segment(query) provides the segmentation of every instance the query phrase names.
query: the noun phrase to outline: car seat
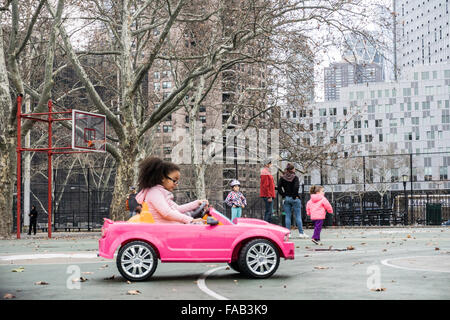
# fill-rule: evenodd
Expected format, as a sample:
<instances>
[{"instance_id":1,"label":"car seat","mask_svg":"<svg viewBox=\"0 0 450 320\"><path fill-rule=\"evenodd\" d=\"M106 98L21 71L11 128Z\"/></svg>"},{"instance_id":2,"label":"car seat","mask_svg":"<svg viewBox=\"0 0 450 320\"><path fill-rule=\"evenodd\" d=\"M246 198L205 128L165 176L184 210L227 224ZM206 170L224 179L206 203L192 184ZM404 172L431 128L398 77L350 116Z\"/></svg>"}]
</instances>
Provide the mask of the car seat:
<instances>
[{"instance_id":1,"label":"car seat","mask_svg":"<svg viewBox=\"0 0 450 320\"><path fill-rule=\"evenodd\" d=\"M135 223L155 223L154 219L152 215L149 211L148 203L144 202L142 204L142 209L140 214L137 214L132 217L128 220L128 222Z\"/></svg>"}]
</instances>

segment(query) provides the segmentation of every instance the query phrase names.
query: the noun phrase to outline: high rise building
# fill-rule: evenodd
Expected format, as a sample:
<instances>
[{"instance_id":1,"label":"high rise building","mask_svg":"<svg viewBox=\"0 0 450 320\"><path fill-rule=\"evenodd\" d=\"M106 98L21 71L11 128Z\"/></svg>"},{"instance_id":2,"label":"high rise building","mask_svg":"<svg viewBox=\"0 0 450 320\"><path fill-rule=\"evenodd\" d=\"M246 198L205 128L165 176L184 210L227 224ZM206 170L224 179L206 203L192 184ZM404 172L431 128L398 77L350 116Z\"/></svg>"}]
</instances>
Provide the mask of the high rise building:
<instances>
[{"instance_id":1,"label":"high rise building","mask_svg":"<svg viewBox=\"0 0 450 320\"><path fill-rule=\"evenodd\" d=\"M376 63L361 63L363 64L356 63L343 62L339 63L333 63L330 67L326 67L324 73L324 81L325 95L324 97L326 101L335 100L339 100L340 96L341 88L347 87L350 85L373 82L379 82L384 80L383 75L383 66Z\"/></svg>"},{"instance_id":2,"label":"high rise building","mask_svg":"<svg viewBox=\"0 0 450 320\"><path fill-rule=\"evenodd\" d=\"M424 65L450 63L450 16L449 9L450 5L449 0L394 0L394 11L397 15L397 65L401 72L403 68Z\"/></svg>"},{"instance_id":3,"label":"high rise building","mask_svg":"<svg viewBox=\"0 0 450 320\"><path fill-rule=\"evenodd\" d=\"M326 101L335 100L339 100L341 88L348 87L349 85L374 82L385 81L384 70L384 61L383 57L380 53L370 41L360 35L351 33L343 39L342 62L332 64L324 69L324 85L325 93L324 97Z\"/></svg>"}]
</instances>

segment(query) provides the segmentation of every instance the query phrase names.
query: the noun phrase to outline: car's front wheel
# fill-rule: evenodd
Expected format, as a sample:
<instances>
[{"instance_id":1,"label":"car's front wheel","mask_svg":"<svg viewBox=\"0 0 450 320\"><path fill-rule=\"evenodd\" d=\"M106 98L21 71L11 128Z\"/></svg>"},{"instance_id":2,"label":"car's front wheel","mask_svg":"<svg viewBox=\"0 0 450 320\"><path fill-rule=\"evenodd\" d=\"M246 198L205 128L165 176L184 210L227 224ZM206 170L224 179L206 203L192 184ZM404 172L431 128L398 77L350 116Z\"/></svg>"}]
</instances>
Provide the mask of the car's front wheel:
<instances>
[{"instance_id":1,"label":"car's front wheel","mask_svg":"<svg viewBox=\"0 0 450 320\"><path fill-rule=\"evenodd\" d=\"M155 249L147 243L142 241L133 241L126 244L120 249L116 260L117 268L123 277L130 281L144 281L151 277L156 270L158 259Z\"/></svg>"},{"instance_id":2,"label":"car's front wheel","mask_svg":"<svg viewBox=\"0 0 450 320\"><path fill-rule=\"evenodd\" d=\"M241 250L239 256L238 263L240 271L248 276L261 279L269 277L275 273L279 265L280 258L278 250L273 243L265 239L254 239L245 244Z\"/></svg>"}]
</instances>

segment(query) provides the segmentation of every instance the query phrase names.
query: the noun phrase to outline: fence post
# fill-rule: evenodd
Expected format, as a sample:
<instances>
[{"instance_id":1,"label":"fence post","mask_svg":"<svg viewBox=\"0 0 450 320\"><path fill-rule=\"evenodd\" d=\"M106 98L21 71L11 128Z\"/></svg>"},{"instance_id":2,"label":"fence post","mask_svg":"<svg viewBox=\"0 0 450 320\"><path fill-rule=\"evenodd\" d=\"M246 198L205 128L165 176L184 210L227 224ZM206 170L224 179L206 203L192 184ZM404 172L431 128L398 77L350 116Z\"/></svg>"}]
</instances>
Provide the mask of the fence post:
<instances>
[{"instance_id":1,"label":"fence post","mask_svg":"<svg viewBox=\"0 0 450 320\"><path fill-rule=\"evenodd\" d=\"M416 222L414 214L414 207L413 188L413 155L414 154L410 153L410 188L411 206L411 222L414 223Z\"/></svg>"}]
</instances>

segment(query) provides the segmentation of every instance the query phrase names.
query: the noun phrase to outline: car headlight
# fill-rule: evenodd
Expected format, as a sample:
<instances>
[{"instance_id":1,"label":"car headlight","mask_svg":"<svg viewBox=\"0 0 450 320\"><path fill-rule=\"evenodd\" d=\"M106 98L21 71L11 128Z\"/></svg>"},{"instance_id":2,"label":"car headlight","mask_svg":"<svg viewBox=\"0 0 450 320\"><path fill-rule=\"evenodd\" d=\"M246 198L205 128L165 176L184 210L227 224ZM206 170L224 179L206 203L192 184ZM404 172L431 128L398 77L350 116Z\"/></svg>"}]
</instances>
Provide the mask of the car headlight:
<instances>
[{"instance_id":1,"label":"car headlight","mask_svg":"<svg viewBox=\"0 0 450 320\"><path fill-rule=\"evenodd\" d=\"M286 233L288 234L285 234L284 238L284 242L288 241L289 239L290 233Z\"/></svg>"}]
</instances>

